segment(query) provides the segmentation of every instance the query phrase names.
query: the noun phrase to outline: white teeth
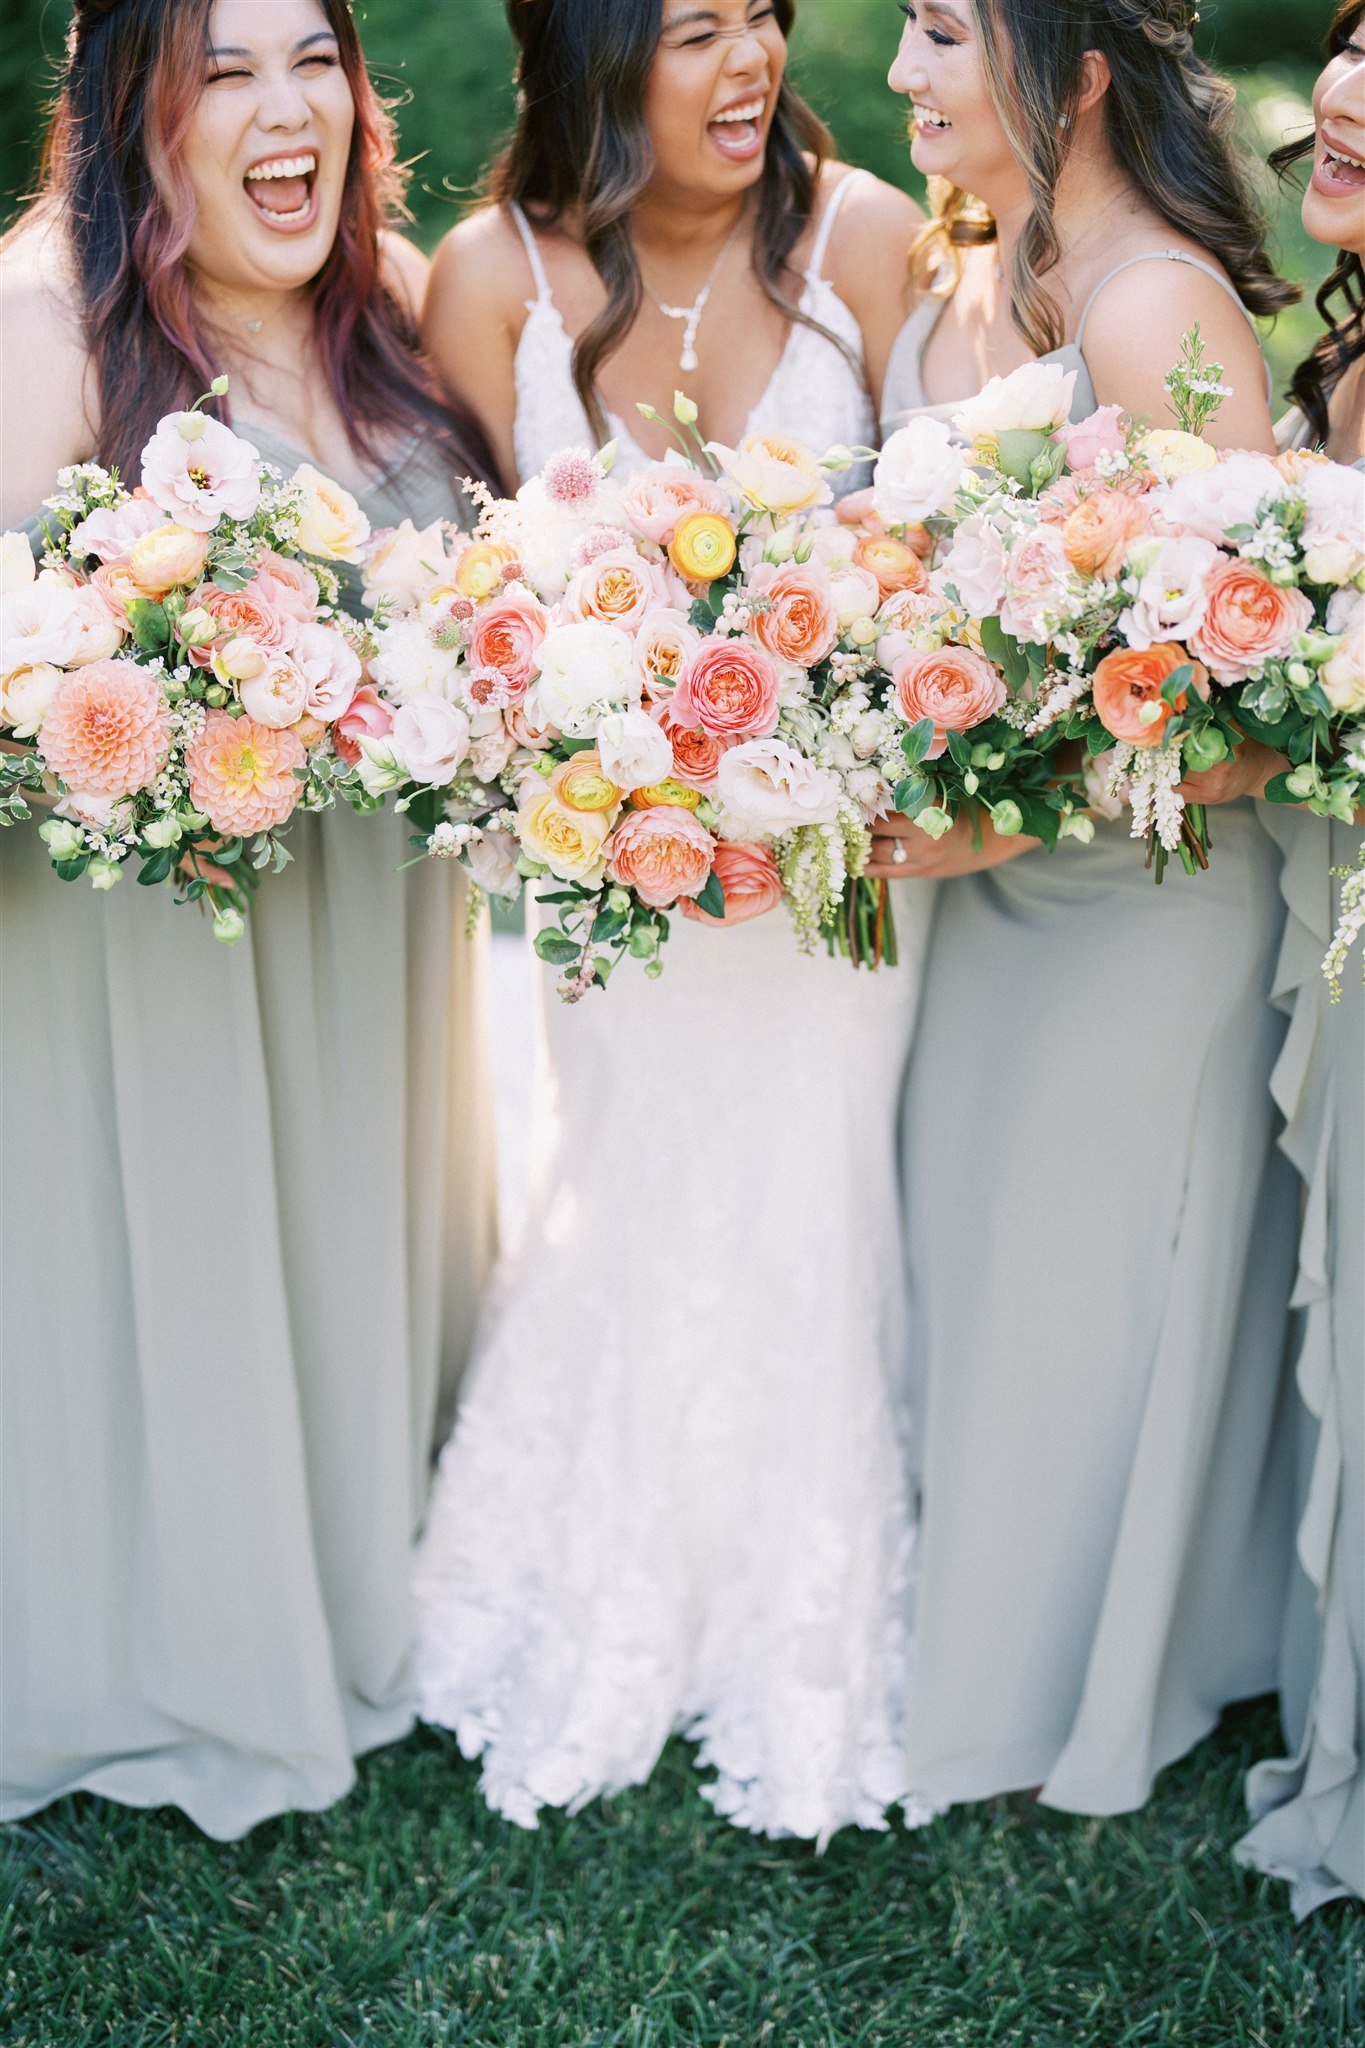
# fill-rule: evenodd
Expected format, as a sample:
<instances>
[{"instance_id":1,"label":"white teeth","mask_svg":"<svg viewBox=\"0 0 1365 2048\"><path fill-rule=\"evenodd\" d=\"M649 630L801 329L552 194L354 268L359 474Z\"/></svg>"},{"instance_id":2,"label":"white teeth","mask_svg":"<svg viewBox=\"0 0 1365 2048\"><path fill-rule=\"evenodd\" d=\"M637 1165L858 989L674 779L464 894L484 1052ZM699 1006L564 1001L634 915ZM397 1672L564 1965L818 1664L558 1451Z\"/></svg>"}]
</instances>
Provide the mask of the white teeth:
<instances>
[{"instance_id":1,"label":"white teeth","mask_svg":"<svg viewBox=\"0 0 1365 2048\"><path fill-rule=\"evenodd\" d=\"M290 212L281 212L262 204L258 209L267 218L283 224L294 224L306 218L310 209L311 201Z\"/></svg>"},{"instance_id":2,"label":"white teeth","mask_svg":"<svg viewBox=\"0 0 1365 2048\"><path fill-rule=\"evenodd\" d=\"M1324 145L1327 159L1345 163L1354 168L1365 170L1365 161L1345 154Z\"/></svg>"},{"instance_id":3,"label":"white teeth","mask_svg":"<svg viewBox=\"0 0 1365 2048\"><path fill-rule=\"evenodd\" d=\"M317 170L317 155L311 154L277 159L252 167L245 175L248 182L265 181L311 174Z\"/></svg>"},{"instance_id":4,"label":"white teeth","mask_svg":"<svg viewBox=\"0 0 1365 2048\"><path fill-rule=\"evenodd\" d=\"M765 109L766 101L760 98L754 102L728 110L714 117L712 125L731 123L753 122L761 118Z\"/></svg>"},{"instance_id":5,"label":"white teeth","mask_svg":"<svg viewBox=\"0 0 1365 2048\"><path fill-rule=\"evenodd\" d=\"M919 125L944 129L951 125L946 117L934 109L915 104L914 110L915 120Z\"/></svg>"}]
</instances>

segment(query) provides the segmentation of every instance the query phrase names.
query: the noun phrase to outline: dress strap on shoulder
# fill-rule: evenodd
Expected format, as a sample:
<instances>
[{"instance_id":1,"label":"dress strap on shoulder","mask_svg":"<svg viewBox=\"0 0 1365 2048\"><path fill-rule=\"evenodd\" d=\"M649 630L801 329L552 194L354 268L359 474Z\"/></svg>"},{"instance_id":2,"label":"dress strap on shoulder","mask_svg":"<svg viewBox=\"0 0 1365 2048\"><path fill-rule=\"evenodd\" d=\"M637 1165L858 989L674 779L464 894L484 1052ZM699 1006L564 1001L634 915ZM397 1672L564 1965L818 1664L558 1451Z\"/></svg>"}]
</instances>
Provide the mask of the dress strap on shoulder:
<instances>
[{"instance_id":1,"label":"dress strap on shoulder","mask_svg":"<svg viewBox=\"0 0 1365 2048\"><path fill-rule=\"evenodd\" d=\"M850 185L864 173L855 168L844 176L829 197L818 223L806 276L810 279L823 278L823 268L833 228L842 203Z\"/></svg>"},{"instance_id":2,"label":"dress strap on shoulder","mask_svg":"<svg viewBox=\"0 0 1365 2048\"><path fill-rule=\"evenodd\" d=\"M518 202L510 201L509 210L520 235L527 254L539 301L553 304L553 297L549 281L537 240L526 215Z\"/></svg>"},{"instance_id":3,"label":"dress strap on shoulder","mask_svg":"<svg viewBox=\"0 0 1365 2048\"><path fill-rule=\"evenodd\" d=\"M1211 263L1174 248L1147 252L1128 258L1108 272L1093 289L1082 310L1075 333L1074 346L1081 348L1086 321L1100 294L1112 279L1124 271L1139 264L1158 261L1170 261L1182 263L1205 272L1232 298L1254 329L1254 321L1231 282Z\"/></svg>"}]
</instances>

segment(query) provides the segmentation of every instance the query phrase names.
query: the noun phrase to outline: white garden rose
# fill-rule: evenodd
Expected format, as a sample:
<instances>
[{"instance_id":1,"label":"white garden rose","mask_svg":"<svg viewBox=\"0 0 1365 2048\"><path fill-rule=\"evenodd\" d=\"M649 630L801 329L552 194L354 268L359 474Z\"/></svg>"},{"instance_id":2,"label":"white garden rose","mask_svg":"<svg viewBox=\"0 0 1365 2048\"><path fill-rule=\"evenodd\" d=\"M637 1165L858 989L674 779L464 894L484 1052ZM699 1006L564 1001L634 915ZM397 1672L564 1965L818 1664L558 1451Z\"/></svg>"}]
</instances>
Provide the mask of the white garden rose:
<instances>
[{"instance_id":1,"label":"white garden rose","mask_svg":"<svg viewBox=\"0 0 1365 2048\"><path fill-rule=\"evenodd\" d=\"M639 681L634 675L633 641L620 629L590 620L554 626L546 635L536 654L540 673L526 700L526 714L534 726L555 728L571 738L593 733L598 719L608 712L624 709Z\"/></svg>"},{"instance_id":2,"label":"white garden rose","mask_svg":"<svg viewBox=\"0 0 1365 2048\"><path fill-rule=\"evenodd\" d=\"M363 601L371 609L384 599L401 610L413 609L432 586L440 581L450 570L443 526L439 521L419 530L406 517L399 526L374 535L365 556Z\"/></svg>"},{"instance_id":3,"label":"white garden rose","mask_svg":"<svg viewBox=\"0 0 1365 2048\"><path fill-rule=\"evenodd\" d=\"M303 491L303 513L297 543L302 551L328 561L359 562L370 531L368 519L353 495L343 487L307 463L296 468L292 482Z\"/></svg>"},{"instance_id":4,"label":"white garden rose","mask_svg":"<svg viewBox=\"0 0 1365 2048\"><path fill-rule=\"evenodd\" d=\"M405 703L424 695L448 696L452 694L460 658L458 650L439 647L427 628L418 621L408 620L389 627L382 636L380 647L370 666L375 681L393 703Z\"/></svg>"},{"instance_id":5,"label":"white garden rose","mask_svg":"<svg viewBox=\"0 0 1365 2048\"><path fill-rule=\"evenodd\" d=\"M840 788L834 775L818 768L777 737L745 741L722 755L717 771L715 800L727 816L741 822L746 831L775 836L802 825L832 823L838 815Z\"/></svg>"},{"instance_id":6,"label":"white garden rose","mask_svg":"<svg viewBox=\"0 0 1365 2048\"><path fill-rule=\"evenodd\" d=\"M518 868L518 847L515 835L509 832L475 831L468 844L466 859L473 882L491 896L515 897L520 892L521 880Z\"/></svg>"},{"instance_id":7,"label":"white garden rose","mask_svg":"<svg viewBox=\"0 0 1365 2048\"><path fill-rule=\"evenodd\" d=\"M247 715L261 725L275 729L292 727L305 712L308 688L304 674L289 656L282 653L269 653L258 672L239 683L240 700Z\"/></svg>"},{"instance_id":8,"label":"white garden rose","mask_svg":"<svg viewBox=\"0 0 1365 2048\"><path fill-rule=\"evenodd\" d=\"M1365 568L1365 491L1359 473L1340 464L1329 462L1310 465L1299 483L1308 511L1303 525L1304 573L1311 582L1339 587L1351 583Z\"/></svg>"},{"instance_id":9,"label":"white garden rose","mask_svg":"<svg viewBox=\"0 0 1365 2048\"><path fill-rule=\"evenodd\" d=\"M804 444L788 435L756 433L745 436L736 449L714 442L707 448L750 506L768 513L778 520L829 503L833 495L817 455Z\"/></svg>"},{"instance_id":10,"label":"white garden rose","mask_svg":"<svg viewBox=\"0 0 1365 2048\"><path fill-rule=\"evenodd\" d=\"M638 709L609 714L599 721L596 737L598 754L605 776L620 789L631 790L662 782L671 775L673 768L673 746L660 725L648 714Z\"/></svg>"},{"instance_id":11,"label":"white garden rose","mask_svg":"<svg viewBox=\"0 0 1365 2048\"><path fill-rule=\"evenodd\" d=\"M85 611L75 587L49 572L43 572L34 580L0 597L0 677L37 663L50 663L60 668L70 665L82 644L86 629Z\"/></svg>"},{"instance_id":12,"label":"white garden rose","mask_svg":"<svg viewBox=\"0 0 1365 2048\"><path fill-rule=\"evenodd\" d=\"M468 754L470 739L470 723L464 712L441 697L427 695L397 708L388 740L394 754L405 765L412 780L439 788L448 785L454 778Z\"/></svg>"},{"instance_id":13,"label":"white garden rose","mask_svg":"<svg viewBox=\"0 0 1365 2048\"><path fill-rule=\"evenodd\" d=\"M0 680L0 723L8 727L16 739L29 739L37 734L57 688L63 679L62 671L49 663L40 663L15 669Z\"/></svg>"},{"instance_id":14,"label":"white garden rose","mask_svg":"<svg viewBox=\"0 0 1365 2048\"><path fill-rule=\"evenodd\" d=\"M27 535L21 532L8 531L0 535L0 596L29 585L35 580L35 558Z\"/></svg>"},{"instance_id":15,"label":"white garden rose","mask_svg":"<svg viewBox=\"0 0 1365 2048\"><path fill-rule=\"evenodd\" d=\"M918 523L951 507L967 463L947 424L923 414L892 434L884 445L874 472L874 506L880 518L891 526Z\"/></svg>"},{"instance_id":16,"label":"white garden rose","mask_svg":"<svg viewBox=\"0 0 1365 2048\"><path fill-rule=\"evenodd\" d=\"M1024 430L1048 433L1069 419L1077 373L1063 369L1059 364L1037 361L1024 364L1007 376L991 378L982 391L953 415L953 426L974 445L1003 433Z\"/></svg>"}]
</instances>

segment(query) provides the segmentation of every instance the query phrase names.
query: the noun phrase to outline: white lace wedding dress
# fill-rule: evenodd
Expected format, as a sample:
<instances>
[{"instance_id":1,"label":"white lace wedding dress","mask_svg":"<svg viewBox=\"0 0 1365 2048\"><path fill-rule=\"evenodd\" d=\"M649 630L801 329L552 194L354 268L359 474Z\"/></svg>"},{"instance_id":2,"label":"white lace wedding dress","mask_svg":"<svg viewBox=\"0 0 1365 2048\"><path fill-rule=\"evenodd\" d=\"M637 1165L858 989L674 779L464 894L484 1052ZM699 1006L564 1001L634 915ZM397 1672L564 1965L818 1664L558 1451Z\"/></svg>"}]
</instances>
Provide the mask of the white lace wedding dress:
<instances>
[{"instance_id":1,"label":"white lace wedding dress","mask_svg":"<svg viewBox=\"0 0 1365 2048\"><path fill-rule=\"evenodd\" d=\"M895 1160L896 1101L915 1016L930 894L913 886L897 891L901 965L875 973L798 952L785 910L724 931L674 917L660 981L624 964L605 991L566 1008L544 976L548 1061L538 1179L523 1240L499 1268L453 1436L443 1453L417 1569L419 1706L424 1719L455 1729L465 1755L482 1757L487 1801L517 1823L645 1779L673 1731L697 1739L713 1805L744 1827L824 1841L841 1825L882 1826L889 1807L927 1818L907 1783L901 1738L910 1664L912 1529L905 1472L903 1281ZM750 425L794 428L815 446L868 443L874 426L867 396L838 349L799 325ZM570 346L528 231L538 290L518 353L517 455L524 475L589 432L569 377ZM819 272L833 204L807 277L805 308L857 348L857 324ZM648 459L617 422L623 468Z\"/></svg>"}]
</instances>

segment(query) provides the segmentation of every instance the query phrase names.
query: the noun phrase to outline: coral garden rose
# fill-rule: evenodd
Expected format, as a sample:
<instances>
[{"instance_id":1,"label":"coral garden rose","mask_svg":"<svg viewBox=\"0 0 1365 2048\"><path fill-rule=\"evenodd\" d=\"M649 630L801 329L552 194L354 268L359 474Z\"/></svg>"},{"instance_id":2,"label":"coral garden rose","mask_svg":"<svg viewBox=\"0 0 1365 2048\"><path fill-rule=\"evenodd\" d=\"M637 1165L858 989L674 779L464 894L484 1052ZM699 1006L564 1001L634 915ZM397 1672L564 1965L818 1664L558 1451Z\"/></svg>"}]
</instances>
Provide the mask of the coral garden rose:
<instances>
[{"instance_id":1,"label":"coral garden rose","mask_svg":"<svg viewBox=\"0 0 1365 2048\"><path fill-rule=\"evenodd\" d=\"M936 650L911 650L896 663L892 673L896 705L910 725L931 718L935 734L927 758L937 758L946 749L949 732L968 732L996 714L1006 701L1007 693L1003 678L994 664L968 647L949 645Z\"/></svg>"},{"instance_id":2,"label":"coral garden rose","mask_svg":"<svg viewBox=\"0 0 1365 2048\"><path fill-rule=\"evenodd\" d=\"M305 748L293 732L266 726L247 716L235 718L225 711L209 710L201 733L189 744L185 755L191 801L223 837L245 837L281 826L296 807L301 787L294 771L305 764Z\"/></svg>"},{"instance_id":3,"label":"coral garden rose","mask_svg":"<svg viewBox=\"0 0 1365 2048\"><path fill-rule=\"evenodd\" d=\"M477 612L469 627L468 658L471 666L496 669L505 678L509 692L507 702L522 700L535 672L536 655L551 625L550 613L525 586L513 586Z\"/></svg>"},{"instance_id":4,"label":"coral garden rose","mask_svg":"<svg viewBox=\"0 0 1365 2048\"><path fill-rule=\"evenodd\" d=\"M239 696L246 714L258 724L275 729L284 729L295 725L307 709L308 684L304 674L287 654L274 652L268 655L257 672L239 684Z\"/></svg>"},{"instance_id":5,"label":"coral garden rose","mask_svg":"<svg viewBox=\"0 0 1365 2048\"><path fill-rule=\"evenodd\" d=\"M749 833L780 834L807 824L831 823L838 817L840 790L835 776L813 764L783 741L774 737L743 742L726 751L717 770L715 800L727 814L743 823Z\"/></svg>"},{"instance_id":6,"label":"coral garden rose","mask_svg":"<svg viewBox=\"0 0 1365 2048\"><path fill-rule=\"evenodd\" d=\"M635 643L635 664L646 696L660 700L671 695L683 670L701 645L702 636L680 609L664 608L650 613L637 633Z\"/></svg>"},{"instance_id":7,"label":"coral garden rose","mask_svg":"<svg viewBox=\"0 0 1365 2048\"><path fill-rule=\"evenodd\" d=\"M130 574L126 561L112 561L102 564L93 574L88 587L95 592L121 630L129 630L128 605L141 599L143 595Z\"/></svg>"},{"instance_id":8,"label":"coral garden rose","mask_svg":"<svg viewBox=\"0 0 1365 2048\"><path fill-rule=\"evenodd\" d=\"M517 808L517 830L524 852L562 881L595 883L601 878L605 865L604 847L612 826L609 813L571 809L535 776Z\"/></svg>"},{"instance_id":9,"label":"coral garden rose","mask_svg":"<svg viewBox=\"0 0 1365 2048\"><path fill-rule=\"evenodd\" d=\"M135 540L127 556L128 572L141 593L148 597L159 599L174 589L187 587L197 582L203 572L208 552L208 535L172 523L161 526Z\"/></svg>"},{"instance_id":10,"label":"coral garden rose","mask_svg":"<svg viewBox=\"0 0 1365 2048\"><path fill-rule=\"evenodd\" d=\"M606 773L597 749L585 748L557 765L549 779L548 787L561 803L575 811L598 813L614 810L624 798L625 788Z\"/></svg>"},{"instance_id":11,"label":"coral garden rose","mask_svg":"<svg viewBox=\"0 0 1365 2048\"><path fill-rule=\"evenodd\" d=\"M786 435L758 433L745 436L736 449L714 442L709 450L752 508L783 517L830 503L833 494L817 457L806 445Z\"/></svg>"},{"instance_id":12,"label":"coral garden rose","mask_svg":"<svg viewBox=\"0 0 1365 2048\"><path fill-rule=\"evenodd\" d=\"M1184 711L1189 694L1182 690L1171 707L1160 695L1169 677L1191 659L1185 649L1175 642L1158 642L1146 649L1122 648L1114 650L1099 661L1092 680L1093 703L1101 723L1115 738L1136 747L1159 746L1173 711ZM1207 672L1195 662L1191 685L1201 692L1207 681Z\"/></svg>"},{"instance_id":13,"label":"coral garden rose","mask_svg":"<svg viewBox=\"0 0 1365 2048\"><path fill-rule=\"evenodd\" d=\"M728 510L728 497L722 485L679 462L654 464L627 482L621 497L621 513L642 538L666 549L681 521L696 512L724 515Z\"/></svg>"},{"instance_id":14,"label":"coral garden rose","mask_svg":"<svg viewBox=\"0 0 1365 2048\"><path fill-rule=\"evenodd\" d=\"M1274 585L1260 571L1240 558L1221 557L1204 580L1205 609L1203 618L1190 640L1190 647L1220 684L1230 685L1259 674L1267 661L1290 654L1295 636L1313 624L1313 604L1303 592Z\"/></svg>"},{"instance_id":15,"label":"coral garden rose","mask_svg":"<svg viewBox=\"0 0 1365 2048\"><path fill-rule=\"evenodd\" d=\"M718 765L723 754L733 742L719 737L703 728L681 724L675 716L671 701L666 699L654 705L652 714L672 747L672 776L700 790L708 790L714 786Z\"/></svg>"},{"instance_id":16,"label":"coral garden rose","mask_svg":"<svg viewBox=\"0 0 1365 2048\"><path fill-rule=\"evenodd\" d=\"M669 545L669 560L680 576L692 583L709 583L727 574L734 564L738 550L737 532L728 518L718 512L693 511L680 520Z\"/></svg>"},{"instance_id":17,"label":"coral garden rose","mask_svg":"<svg viewBox=\"0 0 1365 2048\"><path fill-rule=\"evenodd\" d=\"M952 505L966 468L964 455L947 423L921 415L888 436L875 467L872 501L880 518L891 526L915 525L934 515L947 511Z\"/></svg>"},{"instance_id":18,"label":"coral garden rose","mask_svg":"<svg viewBox=\"0 0 1365 2048\"><path fill-rule=\"evenodd\" d=\"M303 511L296 542L302 552L332 562L359 563L370 532L369 520L351 493L308 463L296 468L291 482L303 492Z\"/></svg>"},{"instance_id":19,"label":"coral garden rose","mask_svg":"<svg viewBox=\"0 0 1365 2048\"><path fill-rule=\"evenodd\" d=\"M382 738L391 731L394 711L372 684L362 684L355 692L348 707L331 725L332 741L338 755L351 766L357 766L361 759L360 740Z\"/></svg>"},{"instance_id":20,"label":"coral garden rose","mask_svg":"<svg viewBox=\"0 0 1365 2048\"><path fill-rule=\"evenodd\" d=\"M630 633L642 623L651 605L659 601L661 593L657 572L631 547L614 549L599 555L574 574L563 601L566 619L598 622Z\"/></svg>"},{"instance_id":21,"label":"coral garden rose","mask_svg":"<svg viewBox=\"0 0 1365 2048\"><path fill-rule=\"evenodd\" d=\"M766 604L755 612L751 630L761 646L778 661L809 669L826 659L838 643L839 631L830 578L822 569L791 565L779 567L764 563L749 578L748 591Z\"/></svg>"},{"instance_id":22,"label":"coral garden rose","mask_svg":"<svg viewBox=\"0 0 1365 2048\"><path fill-rule=\"evenodd\" d=\"M1132 542L1148 528L1148 513L1141 499L1110 490L1097 490L1081 498L1061 527L1063 551L1071 565L1084 574L1114 581L1122 568Z\"/></svg>"},{"instance_id":23,"label":"coral garden rose","mask_svg":"<svg viewBox=\"0 0 1365 2048\"><path fill-rule=\"evenodd\" d=\"M784 889L773 855L763 846L723 840L715 845L713 870L726 898L723 917L714 917L689 898L679 905L683 915L705 923L731 926L744 923L771 910L781 901Z\"/></svg>"},{"instance_id":24,"label":"coral garden rose","mask_svg":"<svg viewBox=\"0 0 1365 2048\"><path fill-rule=\"evenodd\" d=\"M49 768L71 789L109 797L127 796L148 786L158 774L171 742L168 716L152 673L130 660L95 661L68 675L51 697L38 739L38 748Z\"/></svg>"},{"instance_id":25,"label":"coral garden rose","mask_svg":"<svg viewBox=\"0 0 1365 2048\"><path fill-rule=\"evenodd\" d=\"M734 637L716 635L706 638L683 673L672 700L673 714L680 724L698 725L719 738L763 737L775 732L779 713L779 674L770 656L762 650Z\"/></svg>"},{"instance_id":26,"label":"coral garden rose","mask_svg":"<svg viewBox=\"0 0 1365 2048\"><path fill-rule=\"evenodd\" d=\"M869 532L859 537L853 556L854 565L867 571L875 578L881 600L903 590L919 591L927 584L927 573L920 555L913 546L893 535Z\"/></svg>"},{"instance_id":27,"label":"coral garden rose","mask_svg":"<svg viewBox=\"0 0 1365 2048\"><path fill-rule=\"evenodd\" d=\"M713 866L715 842L691 812L671 805L630 811L617 826L608 845L608 873L613 881L634 891L648 906L667 907L682 898L694 897L705 887Z\"/></svg>"},{"instance_id":28,"label":"coral garden rose","mask_svg":"<svg viewBox=\"0 0 1365 2048\"><path fill-rule=\"evenodd\" d=\"M262 488L260 459L255 447L215 419L192 411L164 417L140 457L142 487L157 506L177 524L207 534L223 519L248 520L259 504Z\"/></svg>"}]
</instances>

